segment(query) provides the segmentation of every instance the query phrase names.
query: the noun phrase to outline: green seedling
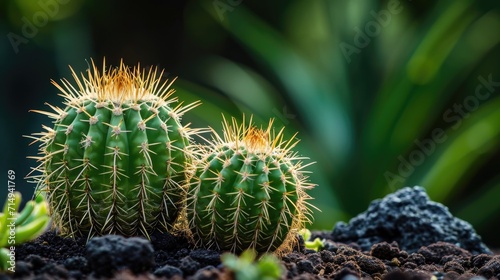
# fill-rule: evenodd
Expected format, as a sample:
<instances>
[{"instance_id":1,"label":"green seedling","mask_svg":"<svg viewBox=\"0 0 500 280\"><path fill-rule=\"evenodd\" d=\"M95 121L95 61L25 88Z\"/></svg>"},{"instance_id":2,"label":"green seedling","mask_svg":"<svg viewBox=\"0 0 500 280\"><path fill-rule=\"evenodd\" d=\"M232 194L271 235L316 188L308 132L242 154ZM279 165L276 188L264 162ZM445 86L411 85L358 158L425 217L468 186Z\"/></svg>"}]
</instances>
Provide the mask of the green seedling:
<instances>
[{"instance_id":1,"label":"green seedling","mask_svg":"<svg viewBox=\"0 0 500 280\"><path fill-rule=\"evenodd\" d=\"M50 218L48 214L48 205L43 196L39 193L35 199L28 202L20 213L18 212L21 201L21 194L18 192L9 193L4 206L3 213L0 213L0 271L8 271L15 266L15 246L34 239L46 231L50 223Z\"/></svg>"},{"instance_id":2,"label":"green seedling","mask_svg":"<svg viewBox=\"0 0 500 280\"><path fill-rule=\"evenodd\" d=\"M309 229L304 228L299 231L299 234L303 237L305 245L305 248L313 250L317 252L318 251L322 250L324 247L324 241L317 237L312 241L310 241L311 235L311 233Z\"/></svg>"},{"instance_id":3,"label":"green seedling","mask_svg":"<svg viewBox=\"0 0 500 280\"><path fill-rule=\"evenodd\" d=\"M267 129L259 129L252 125L251 117L247 127L244 120L240 126L233 117L231 126L224 118L223 127L223 138L213 131L213 140L206 145L195 148L193 153L198 156L193 162L193 166L186 206L189 229L198 245L238 253L250 248L260 253L273 252L279 255L289 252L296 241L296 234L305 224L310 222L310 205L307 201L311 197L305 192L315 186L310 183L304 170L309 164L302 164L305 159L292 151L297 142L293 138L287 141L283 141L283 129L277 133L272 129L272 119Z\"/></svg>"},{"instance_id":4,"label":"green seedling","mask_svg":"<svg viewBox=\"0 0 500 280\"><path fill-rule=\"evenodd\" d=\"M228 269L233 272L236 280L268 280L279 279L284 271L278 259L273 254L265 254L256 262L256 251L249 249L244 251L243 251L239 257L231 253L224 253L221 258L223 265Z\"/></svg>"},{"instance_id":5,"label":"green seedling","mask_svg":"<svg viewBox=\"0 0 500 280\"><path fill-rule=\"evenodd\" d=\"M33 110L52 118L54 127L43 126L43 132L33 134L34 142L40 143L39 156L32 157L40 163L35 169L36 175L30 176L37 184L37 190L46 193L55 227L62 236L89 236L111 234L120 234L126 236L142 235L147 237L154 230L167 231L172 229L182 207L185 195L186 164L190 162L191 155L187 149L191 136L197 132L180 123L182 115L200 103L195 102L183 107L182 103L172 106L178 101L170 87L173 81L162 80L163 73L151 68L147 71L139 67L129 68L122 63L119 67L100 70L95 66L80 76L73 71L74 85L63 78L60 84L53 82L64 99L64 109L50 104L51 111Z\"/></svg>"}]
</instances>

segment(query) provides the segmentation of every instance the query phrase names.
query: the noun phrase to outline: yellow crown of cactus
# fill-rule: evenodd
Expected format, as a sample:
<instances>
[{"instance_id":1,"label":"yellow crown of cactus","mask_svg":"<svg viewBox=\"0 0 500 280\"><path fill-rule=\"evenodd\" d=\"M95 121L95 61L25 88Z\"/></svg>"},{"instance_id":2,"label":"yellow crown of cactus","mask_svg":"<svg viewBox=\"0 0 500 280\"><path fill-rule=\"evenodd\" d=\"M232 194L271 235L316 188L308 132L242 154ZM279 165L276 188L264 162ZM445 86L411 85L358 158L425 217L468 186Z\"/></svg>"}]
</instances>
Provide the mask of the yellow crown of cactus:
<instances>
[{"instance_id":1,"label":"yellow crown of cactus","mask_svg":"<svg viewBox=\"0 0 500 280\"><path fill-rule=\"evenodd\" d=\"M304 169L310 164L302 165L305 158L292 151L297 142L294 137L287 141L283 141L283 129L276 134L272 128L272 119L267 129L260 129L253 126L251 117L247 127L244 120L240 126L233 117L231 126L224 118L222 138L213 131L213 139L206 145L198 146L194 149L197 156L192 165L192 174L189 179L189 189L186 201L186 210L187 226L197 244L201 246L239 253L247 249L255 249L258 253L273 252L279 255L289 251L296 240L296 235L306 222L310 222L309 196L305 191L315 186L309 182Z\"/></svg>"},{"instance_id":2,"label":"yellow crown of cactus","mask_svg":"<svg viewBox=\"0 0 500 280\"><path fill-rule=\"evenodd\" d=\"M183 107L181 103L172 107L179 100L172 96L174 90L170 89L172 82L162 81L163 72L158 73L157 69L144 70L139 67L129 68L121 62L119 67L106 69L105 62L101 73L92 61L92 68L87 69L87 75L78 75L72 70L75 86L63 78L60 84L51 81L60 91L64 101L65 109L48 104L52 112L33 110L53 119L54 127L43 126L44 131L30 136L40 143L39 156L32 157L41 163L33 170L41 174L31 176L37 184L37 189L46 193L54 223L62 235L98 235L116 233L128 236L139 234L146 235L155 230L169 230L175 222L185 195L186 164L192 159L187 149L191 136L198 132L181 124L181 116L200 103L196 102Z\"/></svg>"}]
</instances>

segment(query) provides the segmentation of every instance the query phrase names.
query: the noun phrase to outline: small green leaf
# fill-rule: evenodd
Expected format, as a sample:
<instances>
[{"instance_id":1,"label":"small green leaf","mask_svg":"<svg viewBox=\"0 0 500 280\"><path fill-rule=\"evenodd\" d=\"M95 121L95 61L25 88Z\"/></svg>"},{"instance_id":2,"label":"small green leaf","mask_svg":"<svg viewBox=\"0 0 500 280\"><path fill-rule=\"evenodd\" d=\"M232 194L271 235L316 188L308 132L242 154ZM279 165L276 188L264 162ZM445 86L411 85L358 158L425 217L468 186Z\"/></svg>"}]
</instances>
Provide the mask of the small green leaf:
<instances>
[{"instance_id":1,"label":"small green leaf","mask_svg":"<svg viewBox=\"0 0 500 280\"><path fill-rule=\"evenodd\" d=\"M260 276L264 277L261 279L278 279L281 275L283 271L278 259L274 256L272 255L266 254L258 261L257 265L258 269L261 273L260 272Z\"/></svg>"},{"instance_id":2,"label":"small green leaf","mask_svg":"<svg viewBox=\"0 0 500 280\"><path fill-rule=\"evenodd\" d=\"M303 237L304 241L309 241L310 237L311 237L311 233L309 229L304 228L299 231L299 234Z\"/></svg>"},{"instance_id":3,"label":"small green leaf","mask_svg":"<svg viewBox=\"0 0 500 280\"><path fill-rule=\"evenodd\" d=\"M23 243L34 239L43 233L47 228L50 222L50 217L46 216L38 218L32 222L27 224L16 227L16 233L15 238L16 246Z\"/></svg>"},{"instance_id":4,"label":"small green leaf","mask_svg":"<svg viewBox=\"0 0 500 280\"><path fill-rule=\"evenodd\" d=\"M250 249L242 252L239 257L231 253L226 253L221 256L222 262L227 269L233 271L237 280L258 280L267 279L265 280L279 279L283 271L279 261L274 255L268 254L264 254L256 263L256 252Z\"/></svg>"},{"instance_id":5,"label":"small green leaf","mask_svg":"<svg viewBox=\"0 0 500 280\"><path fill-rule=\"evenodd\" d=\"M23 209L19 214L15 222L15 225L18 226L24 223L32 213L32 212L34 209L36 204L35 201L30 201L26 203L24 208Z\"/></svg>"}]
</instances>

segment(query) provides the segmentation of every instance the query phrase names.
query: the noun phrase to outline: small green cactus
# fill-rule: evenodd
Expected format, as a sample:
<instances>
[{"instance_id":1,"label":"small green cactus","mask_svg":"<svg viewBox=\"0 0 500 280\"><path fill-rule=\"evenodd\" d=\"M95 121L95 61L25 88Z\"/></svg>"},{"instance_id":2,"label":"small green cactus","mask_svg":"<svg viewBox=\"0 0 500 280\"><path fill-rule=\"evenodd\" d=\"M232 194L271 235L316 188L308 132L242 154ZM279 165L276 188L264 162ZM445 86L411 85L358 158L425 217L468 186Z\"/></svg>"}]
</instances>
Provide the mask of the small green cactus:
<instances>
[{"instance_id":1,"label":"small green cactus","mask_svg":"<svg viewBox=\"0 0 500 280\"><path fill-rule=\"evenodd\" d=\"M283 141L283 129L276 134L272 128L272 119L266 130L255 128L251 119L247 127L244 120L240 126L233 117L231 126L224 118L222 138L214 132L213 141L209 141L208 145L198 146L195 152L198 156L193 165L186 205L187 226L197 244L201 246L239 253L249 248L254 249L259 253L273 252L278 255L288 252L296 241L296 233L309 221L310 210L307 201L310 197L305 191L315 186L309 182L303 168L309 165L302 165L304 158L291 151L297 142L293 138L287 141Z\"/></svg>"},{"instance_id":2,"label":"small green cactus","mask_svg":"<svg viewBox=\"0 0 500 280\"><path fill-rule=\"evenodd\" d=\"M3 213L0 213L0 271L8 271L13 272L15 265L15 246L34 239L46 231L50 223L50 218L48 214L48 206L42 195L37 195L35 200L32 200L26 203L22 211L18 214L18 210L21 202L21 194L18 192L11 192L5 201Z\"/></svg>"},{"instance_id":3,"label":"small green cactus","mask_svg":"<svg viewBox=\"0 0 500 280\"><path fill-rule=\"evenodd\" d=\"M64 100L65 109L48 104L52 112L32 110L53 118L54 128L43 126L44 132L33 134L34 142L40 142L39 156L33 157L41 163L33 170L42 174L31 176L37 184L37 189L46 192L55 226L62 235L72 236L114 234L129 236L140 234L146 236L154 230L170 230L178 216L185 194L186 166L191 157L186 148L189 144L190 137L198 131L181 125L181 117L185 112L198 105L198 101L182 108L182 103L172 108L177 99L171 97L174 91L170 87L172 82L162 81L163 71L158 75L157 69L141 70L139 66L130 69L121 62L120 67L107 69L104 65L101 73L92 61L93 67L79 77L71 68L76 86L64 79L60 83L52 82L60 91Z\"/></svg>"}]
</instances>

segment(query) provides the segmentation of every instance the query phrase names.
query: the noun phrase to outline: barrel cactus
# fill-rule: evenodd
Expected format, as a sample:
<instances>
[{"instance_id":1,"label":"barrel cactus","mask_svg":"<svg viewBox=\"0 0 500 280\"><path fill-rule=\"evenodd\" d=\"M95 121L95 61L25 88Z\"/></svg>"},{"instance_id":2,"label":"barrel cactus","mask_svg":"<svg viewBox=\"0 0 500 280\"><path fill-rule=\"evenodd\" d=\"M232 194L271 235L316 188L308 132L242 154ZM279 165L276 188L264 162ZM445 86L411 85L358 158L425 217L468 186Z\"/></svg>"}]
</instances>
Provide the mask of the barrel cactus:
<instances>
[{"instance_id":1,"label":"barrel cactus","mask_svg":"<svg viewBox=\"0 0 500 280\"><path fill-rule=\"evenodd\" d=\"M193 161L186 204L186 224L195 242L200 246L239 253L247 249L253 249L260 253L273 252L279 255L288 252L295 242L298 231L303 228L306 222L310 222L310 204L306 201L311 198L305 191L315 186L309 182L304 170L309 164L303 164L305 158L292 151L297 142L294 137L287 141L283 141L283 129L277 133L272 129L272 120L266 130L253 126L251 118L247 126L244 119L240 126L233 117L231 124L224 119L222 137L214 132L213 140L209 140L207 145L198 146L196 150L197 158Z\"/></svg>"},{"instance_id":2,"label":"barrel cactus","mask_svg":"<svg viewBox=\"0 0 500 280\"><path fill-rule=\"evenodd\" d=\"M198 101L184 107L173 95L174 90L170 89L171 82L161 81L164 73L152 68L148 70L139 67L129 68L121 62L120 66L108 69L103 65L102 73L93 62L86 74L77 75L71 68L75 84L63 79L60 84L52 82L60 91L64 101L65 109L48 104L52 111L32 110L53 118L53 127L43 126L44 132L33 134L34 142L40 143L39 155L34 157L39 163L32 175L39 191L46 193L54 224L62 236L91 236L116 233L126 236L139 235L147 236L154 230L170 230L178 216L185 196L186 165L191 157L187 149L191 136L198 131L181 124L181 117L185 112L198 105Z\"/></svg>"}]
</instances>

